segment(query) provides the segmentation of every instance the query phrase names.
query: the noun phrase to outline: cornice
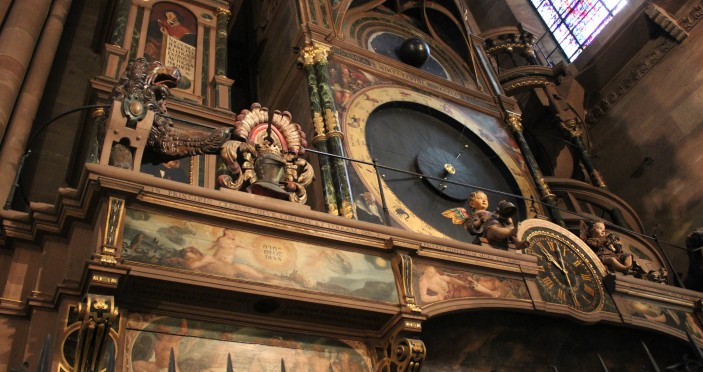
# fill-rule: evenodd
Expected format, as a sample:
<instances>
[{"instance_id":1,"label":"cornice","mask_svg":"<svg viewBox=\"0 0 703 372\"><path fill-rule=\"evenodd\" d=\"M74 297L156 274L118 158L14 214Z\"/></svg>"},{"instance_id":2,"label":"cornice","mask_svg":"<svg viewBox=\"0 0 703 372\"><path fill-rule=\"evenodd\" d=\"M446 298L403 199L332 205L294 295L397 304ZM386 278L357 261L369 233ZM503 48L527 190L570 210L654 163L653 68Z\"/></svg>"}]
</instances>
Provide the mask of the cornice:
<instances>
[{"instance_id":1,"label":"cornice","mask_svg":"<svg viewBox=\"0 0 703 372\"><path fill-rule=\"evenodd\" d=\"M590 107L588 108L588 115L586 119L588 125L593 126L626 94L663 59L668 55L675 46L679 44L675 36L668 35L663 35L648 43L648 51L639 53L637 59L630 62L616 77L613 83L608 85L601 92L601 99ZM687 13L676 19L677 27L672 26L668 28L682 29L689 32L698 24L703 16L703 0L699 0L697 4L690 7Z\"/></svg>"}]
</instances>

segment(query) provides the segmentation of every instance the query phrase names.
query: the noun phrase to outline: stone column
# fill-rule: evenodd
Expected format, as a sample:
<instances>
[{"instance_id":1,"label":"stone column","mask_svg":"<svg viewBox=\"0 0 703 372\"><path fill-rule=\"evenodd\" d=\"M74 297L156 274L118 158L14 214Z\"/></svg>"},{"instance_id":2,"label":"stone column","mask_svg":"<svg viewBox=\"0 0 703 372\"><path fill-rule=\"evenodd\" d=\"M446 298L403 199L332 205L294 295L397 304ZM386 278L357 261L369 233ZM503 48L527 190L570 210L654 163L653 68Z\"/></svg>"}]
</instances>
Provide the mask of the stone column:
<instances>
[{"instance_id":1,"label":"stone column","mask_svg":"<svg viewBox=\"0 0 703 372\"><path fill-rule=\"evenodd\" d=\"M552 192L545 180L543 175L523 135L523 127L521 121L521 116L515 113L509 112L506 122L517 143L526 162L527 167L540 194L542 201L548 205L548 209L553 222L558 224L564 226L564 222L558 209L556 209L556 197Z\"/></svg>"},{"instance_id":2,"label":"stone column","mask_svg":"<svg viewBox=\"0 0 703 372\"><path fill-rule=\"evenodd\" d=\"M2 142L12 112L38 40L51 5L51 0L23 0L13 2L12 7L5 20L5 24L0 34L0 142Z\"/></svg>"},{"instance_id":3,"label":"stone column","mask_svg":"<svg viewBox=\"0 0 703 372\"><path fill-rule=\"evenodd\" d=\"M312 119L314 130L314 136L311 142L316 149L325 153L329 153L326 140L324 123L321 111L320 98L314 66L314 56L317 52L315 46L310 45L302 50L300 60L303 64L303 68L305 72L310 98L310 104L312 115ZM339 210L337 206L335 189L332 174L330 157L323 155L318 156L321 175L323 197L327 213L335 215L339 215Z\"/></svg>"},{"instance_id":4,"label":"stone column","mask_svg":"<svg viewBox=\"0 0 703 372\"><path fill-rule=\"evenodd\" d=\"M4 141L3 145L0 151L0 173L4 176L0 178L0 205L4 205L14 181L20 158L26 150L27 143L53 61L62 33L72 0L55 0L30 65L28 75L23 85L6 133L8 140Z\"/></svg>"},{"instance_id":5,"label":"stone column","mask_svg":"<svg viewBox=\"0 0 703 372\"><path fill-rule=\"evenodd\" d=\"M591 156L581 138L583 131L582 126L574 119L568 119L560 122L561 127L563 128L568 135L571 142L577 149L579 153L580 159L589 175L593 185L607 190L607 186L604 181L600 173L593 164Z\"/></svg>"}]
</instances>

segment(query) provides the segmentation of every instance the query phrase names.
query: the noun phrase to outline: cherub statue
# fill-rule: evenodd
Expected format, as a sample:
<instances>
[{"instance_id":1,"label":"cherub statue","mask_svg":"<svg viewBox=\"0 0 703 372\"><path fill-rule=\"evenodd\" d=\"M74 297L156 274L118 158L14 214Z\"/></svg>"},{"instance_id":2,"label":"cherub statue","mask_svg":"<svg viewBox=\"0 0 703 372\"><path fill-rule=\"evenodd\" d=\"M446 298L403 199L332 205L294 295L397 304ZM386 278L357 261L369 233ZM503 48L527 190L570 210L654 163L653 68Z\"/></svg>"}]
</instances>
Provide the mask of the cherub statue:
<instances>
[{"instance_id":1,"label":"cherub statue","mask_svg":"<svg viewBox=\"0 0 703 372\"><path fill-rule=\"evenodd\" d=\"M469 196L468 205L472 211L469 211L464 208L453 208L443 212L442 215L452 219L453 224L461 224L473 235L483 236L492 244L506 245L509 243L514 243L517 249L523 249L527 247L529 243L517 239L517 227L513 223L512 216L516 213L517 209L513 204L505 200L500 201L498 207L494 212L488 211L488 199L486 193L479 191L474 191Z\"/></svg>"},{"instance_id":2,"label":"cherub statue","mask_svg":"<svg viewBox=\"0 0 703 372\"><path fill-rule=\"evenodd\" d=\"M613 271L618 271L628 275L633 264L632 254L624 252L619 238L614 233L607 233L604 221L590 221L586 223L581 220L580 233L580 237L587 245L593 249L603 264Z\"/></svg>"}]
</instances>

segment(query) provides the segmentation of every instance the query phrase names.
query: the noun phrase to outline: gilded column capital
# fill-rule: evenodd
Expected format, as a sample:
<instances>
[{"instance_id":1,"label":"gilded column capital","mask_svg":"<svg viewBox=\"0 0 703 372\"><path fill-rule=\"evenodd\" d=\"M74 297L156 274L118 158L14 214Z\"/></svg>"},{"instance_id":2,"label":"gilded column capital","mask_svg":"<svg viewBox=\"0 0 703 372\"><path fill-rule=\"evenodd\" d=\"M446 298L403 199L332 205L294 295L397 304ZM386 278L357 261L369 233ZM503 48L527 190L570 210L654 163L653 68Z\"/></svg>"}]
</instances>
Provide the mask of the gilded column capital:
<instances>
[{"instance_id":1,"label":"gilded column capital","mask_svg":"<svg viewBox=\"0 0 703 372\"><path fill-rule=\"evenodd\" d=\"M524 48L523 49L524 54L529 57L536 57L534 46L533 44L525 44Z\"/></svg>"},{"instance_id":2,"label":"gilded column capital","mask_svg":"<svg viewBox=\"0 0 703 372\"><path fill-rule=\"evenodd\" d=\"M523 131L523 127L521 121L521 117L518 113L508 112L508 116L506 122L511 132L521 132Z\"/></svg>"},{"instance_id":3,"label":"gilded column capital","mask_svg":"<svg viewBox=\"0 0 703 372\"><path fill-rule=\"evenodd\" d=\"M567 119L567 120L560 122L560 126L565 130L568 132L571 137L578 137L582 135L583 131L583 129L579 122L578 122L574 119Z\"/></svg>"},{"instance_id":4,"label":"gilded column capital","mask_svg":"<svg viewBox=\"0 0 703 372\"><path fill-rule=\"evenodd\" d=\"M299 60L306 65L310 65L322 61L326 61L327 58L331 49L329 46L323 44L317 43L313 43L304 47L301 51L301 55Z\"/></svg>"},{"instance_id":5,"label":"gilded column capital","mask_svg":"<svg viewBox=\"0 0 703 372\"><path fill-rule=\"evenodd\" d=\"M229 18L231 16L231 12L227 9L223 8L217 8L216 11L216 13L218 17L223 15Z\"/></svg>"}]
</instances>

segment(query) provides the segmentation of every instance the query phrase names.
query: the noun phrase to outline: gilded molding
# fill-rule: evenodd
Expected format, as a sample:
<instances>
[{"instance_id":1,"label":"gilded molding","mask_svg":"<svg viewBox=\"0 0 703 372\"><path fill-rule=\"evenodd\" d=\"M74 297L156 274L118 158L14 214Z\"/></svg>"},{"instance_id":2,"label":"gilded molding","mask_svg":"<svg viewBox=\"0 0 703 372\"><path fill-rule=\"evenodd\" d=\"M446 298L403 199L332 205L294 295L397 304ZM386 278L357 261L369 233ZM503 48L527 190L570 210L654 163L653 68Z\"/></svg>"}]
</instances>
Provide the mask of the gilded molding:
<instances>
[{"instance_id":1,"label":"gilded molding","mask_svg":"<svg viewBox=\"0 0 703 372\"><path fill-rule=\"evenodd\" d=\"M534 51L533 46L529 44L517 43L507 43L505 44L497 45L490 48L485 51L490 54L494 52L501 50L505 50L510 53L512 53L514 49L522 49L526 53L531 50L533 53Z\"/></svg>"},{"instance_id":2,"label":"gilded molding","mask_svg":"<svg viewBox=\"0 0 703 372\"><path fill-rule=\"evenodd\" d=\"M118 254L117 253L120 232L122 231L123 220L126 212L125 203L125 199L110 197L107 204L108 209L105 224L105 231L103 239L103 242L100 253L100 261L104 263L113 264L117 263L114 257Z\"/></svg>"},{"instance_id":3,"label":"gilded molding","mask_svg":"<svg viewBox=\"0 0 703 372\"><path fill-rule=\"evenodd\" d=\"M325 138L339 138L340 140L344 140L344 133L340 132L342 131L335 130L333 131L331 131L326 134Z\"/></svg>"},{"instance_id":4,"label":"gilded molding","mask_svg":"<svg viewBox=\"0 0 703 372\"><path fill-rule=\"evenodd\" d=\"M514 90L518 88L526 87L547 86L552 86L555 84L547 80L539 79L534 79L530 80L523 80L510 84L504 85L503 88L507 92Z\"/></svg>"}]
</instances>

